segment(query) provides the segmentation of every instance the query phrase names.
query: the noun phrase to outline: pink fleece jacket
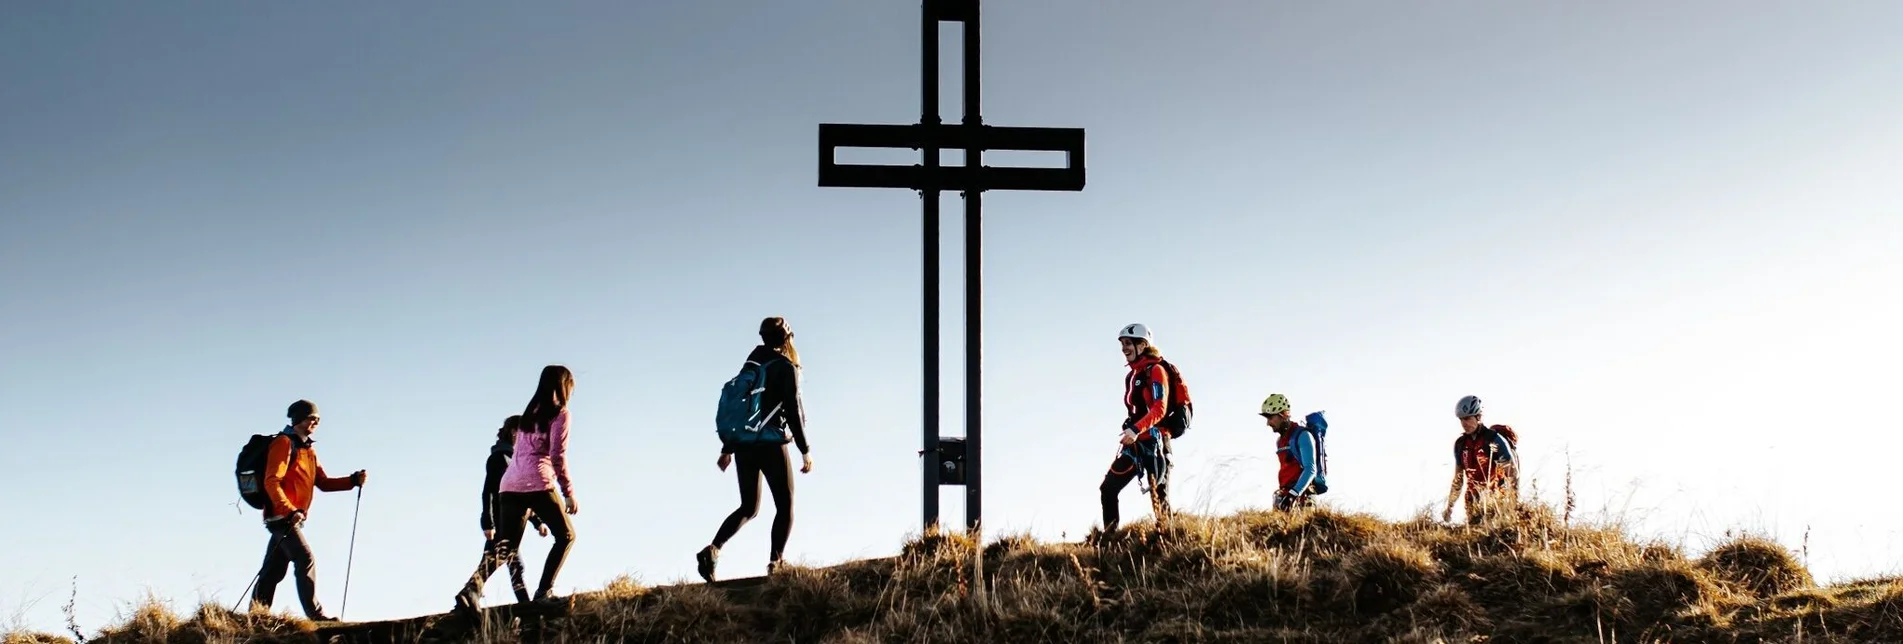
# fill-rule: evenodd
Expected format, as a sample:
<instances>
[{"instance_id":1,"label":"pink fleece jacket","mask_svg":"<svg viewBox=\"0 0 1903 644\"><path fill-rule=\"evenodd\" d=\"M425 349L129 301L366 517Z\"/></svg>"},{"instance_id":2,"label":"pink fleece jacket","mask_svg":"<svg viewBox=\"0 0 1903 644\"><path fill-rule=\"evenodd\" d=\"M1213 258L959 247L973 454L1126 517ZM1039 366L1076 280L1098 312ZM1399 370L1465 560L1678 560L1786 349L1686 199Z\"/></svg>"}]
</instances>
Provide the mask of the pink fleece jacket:
<instances>
[{"instance_id":1,"label":"pink fleece jacket","mask_svg":"<svg viewBox=\"0 0 1903 644\"><path fill-rule=\"evenodd\" d=\"M512 460L500 482L499 492L540 492L555 489L557 484L564 497L571 495L572 491L566 460L566 449L568 437L569 411L563 410L549 423L546 431L535 432L524 426L516 435Z\"/></svg>"}]
</instances>

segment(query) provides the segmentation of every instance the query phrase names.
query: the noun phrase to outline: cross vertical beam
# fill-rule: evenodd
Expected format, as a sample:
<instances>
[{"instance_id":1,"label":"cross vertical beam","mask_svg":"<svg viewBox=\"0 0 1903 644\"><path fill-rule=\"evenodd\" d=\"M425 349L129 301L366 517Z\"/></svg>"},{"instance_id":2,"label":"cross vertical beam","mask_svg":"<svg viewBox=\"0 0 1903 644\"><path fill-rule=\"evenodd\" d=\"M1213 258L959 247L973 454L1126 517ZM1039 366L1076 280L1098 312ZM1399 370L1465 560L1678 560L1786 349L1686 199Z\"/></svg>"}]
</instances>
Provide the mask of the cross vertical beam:
<instances>
[{"instance_id":1,"label":"cross vertical beam","mask_svg":"<svg viewBox=\"0 0 1903 644\"><path fill-rule=\"evenodd\" d=\"M939 460L940 422L940 277L940 189L935 185L919 187L923 203L923 356L923 441L921 455L931 455L924 460L922 471L922 524L927 529L937 526L939 519ZM939 127L939 21L930 10L921 11L922 82L920 127L927 128ZM937 176L940 164L940 150L935 141L922 141L923 176ZM822 146L822 157L832 156Z\"/></svg>"},{"instance_id":2,"label":"cross vertical beam","mask_svg":"<svg viewBox=\"0 0 1903 644\"><path fill-rule=\"evenodd\" d=\"M982 313L982 239L981 216L984 182L982 161L983 147L979 145L966 148L964 165L973 183L964 192L966 225L965 230L966 260L966 435L967 462L965 475L967 528L969 534L977 535L982 513L982 375L981 371ZM980 102L980 26L977 0L970 0L969 11L963 26L963 126L968 129L982 128Z\"/></svg>"},{"instance_id":3,"label":"cross vertical beam","mask_svg":"<svg viewBox=\"0 0 1903 644\"><path fill-rule=\"evenodd\" d=\"M921 192L924 218L923 314L922 509L925 529L939 525L939 486L965 485L967 529L975 533L982 517L982 193L987 190L1041 190L1078 191L1084 188L1084 130L1073 128L994 127L983 124L980 108L979 0L923 0L921 16L921 117L915 125L819 124L818 184L823 187L907 188ZM940 197L943 190L960 190L965 199L966 329L966 434L962 439L942 437L939 432L940 330ZM939 117L939 25L942 21L963 23L963 118L957 126L945 126ZM841 147L907 148L923 151L922 164L909 166L838 164L834 153ZM985 167L984 150L1062 151L1068 159L1064 168ZM963 167L942 167L938 154L945 148L965 151Z\"/></svg>"}]
</instances>

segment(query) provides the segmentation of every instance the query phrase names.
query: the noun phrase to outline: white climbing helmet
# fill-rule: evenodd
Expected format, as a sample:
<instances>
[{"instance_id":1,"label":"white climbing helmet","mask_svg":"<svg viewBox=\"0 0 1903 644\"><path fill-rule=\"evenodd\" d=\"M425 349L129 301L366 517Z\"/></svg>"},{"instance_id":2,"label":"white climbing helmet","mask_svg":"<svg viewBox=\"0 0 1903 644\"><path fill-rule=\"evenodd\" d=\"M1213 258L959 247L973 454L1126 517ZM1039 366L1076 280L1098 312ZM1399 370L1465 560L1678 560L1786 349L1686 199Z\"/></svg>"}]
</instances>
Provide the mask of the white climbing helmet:
<instances>
[{"instance_id":1,"label":"white climbing helmet","mask_svg":"<svg viewBox=\"0 0 1903 644\"><path fill-rule=\"evenodd\" d=\"M1291 409L1290 400L1284 395L1279 393L1275 393L1268 396L1261 405L1260 414L1265 417L1276 414L1288 413Z\"/></svg>"},{"instance_id":2,"label":"white climbing helmet","mask_svg":"<svg viewBox=\"0 0 1903 644\"><path fill-rule=\"evenodd\" d=\"M1465 418L1471 416L1482 415L1482 402L1477 396L1471 395L1466 395L1457 402L1456 409L1456 416L1459 418Z\"/></svg>"},{"instance_id":3,"label":"white climbing helmet","mask_svg":"<svg viewBox=\"0 0 1903 644\"><path fill-rule=\"evenodd\" d=\"M1119 339L1129 338L1132 339L1138 339L1148 342L1152 342L1152 336L1151 332L1147 326L1141 323L1133 323L1123 327L1118 335Z\"/></svg>"}]
</instances>

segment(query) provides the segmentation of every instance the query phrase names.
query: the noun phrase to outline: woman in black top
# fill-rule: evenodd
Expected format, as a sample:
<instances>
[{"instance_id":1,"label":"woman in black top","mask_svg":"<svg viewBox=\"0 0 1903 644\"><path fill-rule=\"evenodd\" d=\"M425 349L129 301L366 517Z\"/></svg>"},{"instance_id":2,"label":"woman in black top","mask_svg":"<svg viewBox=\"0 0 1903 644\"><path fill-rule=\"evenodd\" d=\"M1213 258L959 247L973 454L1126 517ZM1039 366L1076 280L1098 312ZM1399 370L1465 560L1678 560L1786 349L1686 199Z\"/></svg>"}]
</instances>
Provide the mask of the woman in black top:
<instances>
[{"instance_id":1,"label":"woman in black top","mask_svg":"<svg viewBox=\"0 0 1903 644\"><path fill-rule=\"evenodd\" d=\"M516 431L521 417L513 415L506 419L502 427L498 430L497 441L492 447L486 463L486 474L482 489L482 508L480 523L485 539L485 552L495 548L494 508L499 485L512 457ZM520 557L510 558L507 564L513 589L518 602L526 603L531 599L524 582L524 566ZM529 516L529 521L540 535L546 537L549 529L533 511Z\"/></svg>"},{"instance_id":2,"label":"woman in black top","mask_svg":"<svg viewBox=\"0 0 1903 644\"><path fill-rule=\"evenodd\" d=\"M711 543L697 554L698 571L705 580L712 582L720 550L744 524L758 514L760 480L764 478L773 498L775 509L768 574L780 566L793 520L793 490L791 468L785 446L790 441L803 453L802 473L809 473L813 466L804 426L803 402L799 390L799 357L792 341L794 335L782 317L769 317L762 321L759 332L762 344L753 349L747 359L748 365L763 364L766 370L765 389L761 396L760 409L774 410L763 433L765 441L746 443L725 440L716 465L723 471L737 462L736 472L740 491L740 505L723 522Z\"/></svg>"}]
</instances>

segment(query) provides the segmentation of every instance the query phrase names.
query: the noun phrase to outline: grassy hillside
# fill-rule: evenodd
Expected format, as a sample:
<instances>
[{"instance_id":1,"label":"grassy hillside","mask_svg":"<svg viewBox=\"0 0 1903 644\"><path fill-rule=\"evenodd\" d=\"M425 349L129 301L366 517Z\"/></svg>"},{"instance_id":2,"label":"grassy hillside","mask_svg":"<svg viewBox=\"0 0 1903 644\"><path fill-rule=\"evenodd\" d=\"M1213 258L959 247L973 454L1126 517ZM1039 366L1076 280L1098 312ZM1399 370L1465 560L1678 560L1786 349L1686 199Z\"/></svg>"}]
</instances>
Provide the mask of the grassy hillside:
<instances>
[{"instance_id":1,"label":"grassy hillside","mask_svg":"<svg viewBox=\"0 0 1903 644\"><path fill-rule=\"evenodd\" d=\"M1452 528L1422 518L1400 523L1322 509L1294 514L1251 512L1221 518L1179 517L1161 531L1145 524L1082 544L1045 544L1008 536L980 549L963 537L930 535L907 544L899 557L817 569L792 569L768 579L649 588L623 579L598 592L576 595L566 607L540 615L492 609L479 627L446 615L313 631L311 624L281 617L234 614L213 605L181 618L152 603L92 642L546 641L551 642L1305 642L1903 642L1903 577L1819 587L1785 548L1757 538L1741 538L1693 560L1669 545L1633 543L1617 530L1561 525L1548 509L1534 506L1485 526ZM69 640L14 634L6 643Z\"/></svg>"}]
</instances>

